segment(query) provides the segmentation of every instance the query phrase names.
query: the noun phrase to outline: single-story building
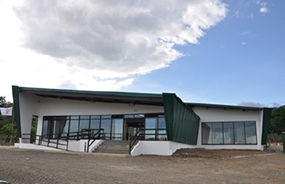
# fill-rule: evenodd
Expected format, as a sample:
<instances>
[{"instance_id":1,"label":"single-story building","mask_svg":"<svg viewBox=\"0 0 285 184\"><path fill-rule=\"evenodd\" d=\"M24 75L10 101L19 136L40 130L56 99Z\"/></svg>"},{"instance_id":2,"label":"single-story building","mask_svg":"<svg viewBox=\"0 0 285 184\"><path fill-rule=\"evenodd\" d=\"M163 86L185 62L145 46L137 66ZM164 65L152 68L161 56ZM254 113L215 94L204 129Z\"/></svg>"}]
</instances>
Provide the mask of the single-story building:
<instances>
[{"instance_id":1,"label":"single-story building","mask_svg":"<svg viewBox=\"0 0 285 184\"><path fill-rule=\"evenodd\" d=\"M183 148L229 149L263 150L266 140L270 120L271 108L249 107L239 106L193 103L186 103L174 94L170 93L155 94L145 93L115 92L89 91L58 89L35 88L12 86L14 103L15 117L19 142L16 146L20 147L33 147L36 149L49 149L50 147L67 150L91 152L104 140L131 141L130 155L150 154L163 155L170 155L178 149Z\"/></svg>"}]
</instances>

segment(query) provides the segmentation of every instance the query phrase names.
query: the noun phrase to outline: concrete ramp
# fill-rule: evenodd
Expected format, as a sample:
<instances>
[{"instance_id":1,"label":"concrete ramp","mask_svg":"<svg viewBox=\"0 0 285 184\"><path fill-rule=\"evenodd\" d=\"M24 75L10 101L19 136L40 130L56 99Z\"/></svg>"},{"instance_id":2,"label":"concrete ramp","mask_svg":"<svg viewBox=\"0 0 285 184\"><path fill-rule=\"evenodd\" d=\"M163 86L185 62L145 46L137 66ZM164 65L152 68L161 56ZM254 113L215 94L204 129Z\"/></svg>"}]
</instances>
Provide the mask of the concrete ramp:
<instances>
[{"instance_id":1,"label":"concrete ramp","mask_svg":"<svg viewBox=\"0 0 285 184\"><path fill-rule=\"evenodd\" d=\"M56 151L63 151L55 148L44 146L32 144L26 143L15 143L14 147L20 148L23 149L28 149L41 150Z\"/></svg>"}]
</instances>

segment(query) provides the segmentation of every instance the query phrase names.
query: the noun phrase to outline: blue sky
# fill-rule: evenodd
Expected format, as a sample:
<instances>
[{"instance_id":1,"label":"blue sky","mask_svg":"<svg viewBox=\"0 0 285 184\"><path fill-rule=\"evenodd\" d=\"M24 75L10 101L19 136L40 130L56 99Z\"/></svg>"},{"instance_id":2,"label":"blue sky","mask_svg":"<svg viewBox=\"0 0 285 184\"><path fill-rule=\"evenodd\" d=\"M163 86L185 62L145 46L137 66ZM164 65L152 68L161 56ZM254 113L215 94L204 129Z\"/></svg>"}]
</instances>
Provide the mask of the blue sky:
<instances>
[{"instance_id":1,"label":"blue sky","mask_svg":"<svg viewBox=\"0 0 285 184\"><path fill-rule=\"evenodd\" d=\"M6 96L7 100L12 101L11 85L16 85L30 87L61 88L85 90L125 91L159 93L166 92L176 93L183 101L190 102L258 106L279 106L285 104L285 51L285 10L285 1L275 0L268 1L254 0L227 1L213 0L181 0L180 3L160 1L112 1L96 2L80 1L76 2L70 1L8 1L0 0L0 22L2 26L0 62L2 68L0 75L2 82L0 96Z\"/></svg>"},{"instance_id":2,"label":"blue sky","mask_svg":"<svg viewBox=\"0 0 285 184\"><path fill-rule=\"evenodd\" d=\"M285 10L285 1L271 1L267 3L268 13L259 12L261 7L256 1L242 1L223 1L228 4L227 17L214 27L208 30L203 38L199 39L200 45L189 44L186 46L178 47L186 56L172 63L170 67L155 71L150 74L139 77L138 82L124 89L125 90L135 90L137 89L150 91L154 88L160 89L164 91L175 92L186 101L206 103L239 104L243 105L268 106L277 106L284 103L285 91ZM150 83L150 87L145 88L143 84Z\"/></svg>"}]
</instances>

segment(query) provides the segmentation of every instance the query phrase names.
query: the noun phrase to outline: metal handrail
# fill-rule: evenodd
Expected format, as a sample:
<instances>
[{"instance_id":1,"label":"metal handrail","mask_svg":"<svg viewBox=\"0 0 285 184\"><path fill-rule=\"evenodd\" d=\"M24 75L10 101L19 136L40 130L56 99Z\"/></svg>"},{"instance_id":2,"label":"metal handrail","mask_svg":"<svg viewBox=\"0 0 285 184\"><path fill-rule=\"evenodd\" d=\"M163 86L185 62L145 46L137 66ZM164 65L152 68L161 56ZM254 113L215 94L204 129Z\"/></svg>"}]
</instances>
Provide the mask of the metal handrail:
<instances>
[{"instance_id":1,"label":"metal handrail","mask_svg":"<svg viewBox=\"0 0 285 184\"><path fill-rule=\"evenodd\" d=\"M129 153L130 155L133 148L138 142L139 140L143 140L141 138L143 134L144 136L144 130L146 129L142 128L138 128L138 129L134 136L133 137L130 133L130 138L129 149Z\"/></svg>"},{"instance_id":2,"label":"metal handrail","mask_svg":"<svg viewBox=\"0 0 285 184\"><path fill-rule=\"evenodd\" d=\"M93 129L91 130L96 130L98 131L94 134L93 135L91 134L88 135L88 141L87 148L87 152L89 152L89 147L96 141L94 140L101 139L102 136L104 136L104 129L100 128L102 129Z\"/></svg>"}]
</instances>

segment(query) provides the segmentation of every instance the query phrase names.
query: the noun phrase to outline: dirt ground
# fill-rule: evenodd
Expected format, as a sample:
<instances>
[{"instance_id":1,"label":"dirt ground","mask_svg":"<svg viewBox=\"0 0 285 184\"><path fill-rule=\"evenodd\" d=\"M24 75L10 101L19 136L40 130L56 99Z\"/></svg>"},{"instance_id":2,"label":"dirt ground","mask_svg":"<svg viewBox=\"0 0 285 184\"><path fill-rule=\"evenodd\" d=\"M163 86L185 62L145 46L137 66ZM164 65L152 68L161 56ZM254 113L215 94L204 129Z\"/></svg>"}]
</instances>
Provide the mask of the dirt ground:
<instances>
[{"instance_id":1,"label":"dirt ground","mask_svg":"<svg viewBox=\"0 0 285 184\"><path fill-rule=\"evenodd\" d=\"M14 184L50 184L54 183L71 184L97 183L104 184L118 184L122 183L139 184L171 184L176 183L180 184L191 183L212 184L216 183L221 184L240 184L285 183L285 155L280 151L273 152L218 150L182 150L171 156L146 156L132 157L125 155L97 154L82 154L67 152L53 152L29 150L7 147L0 147L0 180L4 180Z\"/></svg>"}]
</instances>

